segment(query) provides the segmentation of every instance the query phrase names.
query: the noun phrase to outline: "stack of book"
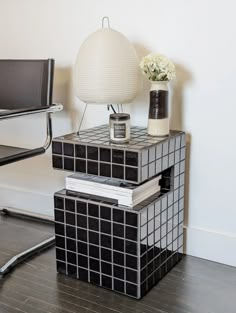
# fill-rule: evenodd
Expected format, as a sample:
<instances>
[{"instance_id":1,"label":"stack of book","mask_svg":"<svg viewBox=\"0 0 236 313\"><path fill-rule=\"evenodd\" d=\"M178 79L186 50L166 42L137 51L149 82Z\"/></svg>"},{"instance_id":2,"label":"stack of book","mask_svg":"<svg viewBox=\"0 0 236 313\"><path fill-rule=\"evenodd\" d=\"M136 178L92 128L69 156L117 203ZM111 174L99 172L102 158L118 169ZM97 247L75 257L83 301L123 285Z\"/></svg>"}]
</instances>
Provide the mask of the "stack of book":
<instances>
[{"instance_id":1,"label":"stack of book","mask_svg":"<svg viewBox=\"0 0 236 313\"><path fill-rule=\"evenodd\" d=\"M97 196L114 199L118 202L118 205L132 207L138 204L154 194L160 191L160 187L159 182L162 176L160 175L146 182L139 185L130 184L123 181L116 181L108 178L102 177L98 177L90 175L77 173L70 176L66 177L66 189L72 191L88 194L92 194Z\"/></svg>"}]
</instances>

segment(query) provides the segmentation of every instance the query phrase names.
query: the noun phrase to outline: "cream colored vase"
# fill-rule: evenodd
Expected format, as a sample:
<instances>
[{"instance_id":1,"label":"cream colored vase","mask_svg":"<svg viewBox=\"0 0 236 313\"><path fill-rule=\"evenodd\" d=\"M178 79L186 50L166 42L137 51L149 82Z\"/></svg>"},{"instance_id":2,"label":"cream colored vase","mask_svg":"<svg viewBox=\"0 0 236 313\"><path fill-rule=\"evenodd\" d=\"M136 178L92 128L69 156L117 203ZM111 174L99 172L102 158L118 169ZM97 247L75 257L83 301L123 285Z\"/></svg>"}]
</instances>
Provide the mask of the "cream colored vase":
<instances>
[{"instance_id":1,"label":"cream colored vase","mask_svg":"<svg viewBox=\"0 0 236 313\"><path fill-rule=\"evenodd\" d=\"M168 86L169 81L152 81L151 83L150 94L149 112L148 127L148 134L152 136L162 137L167 136L168 136L169 132L169 116L168 111L169 107L168 98L169 93Z\"/></svg>"}]
</instances>

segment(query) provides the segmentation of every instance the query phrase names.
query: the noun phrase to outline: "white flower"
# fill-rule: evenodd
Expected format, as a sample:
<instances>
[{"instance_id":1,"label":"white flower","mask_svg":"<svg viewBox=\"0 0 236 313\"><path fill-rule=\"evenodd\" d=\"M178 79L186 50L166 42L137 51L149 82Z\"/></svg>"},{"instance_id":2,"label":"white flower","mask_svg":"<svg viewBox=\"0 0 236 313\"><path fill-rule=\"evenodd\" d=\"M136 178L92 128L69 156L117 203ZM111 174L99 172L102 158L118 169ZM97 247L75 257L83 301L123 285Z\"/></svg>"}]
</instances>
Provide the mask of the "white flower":
<instances>
[{"instance_id":1,"label":"white flower","mask_svg":"<svg viewBox=\"0 0 236 313\"><path fill-rule=\"evenodd\" d=\"M141 62L140 63L140 68L141 68L144 75L147 76L149 80L154 81L167 81L175 79L176 75L175 69L175 65L169 59L164 56L160 54L149 54L142 58Z\"/></svg>"}]
</instances>

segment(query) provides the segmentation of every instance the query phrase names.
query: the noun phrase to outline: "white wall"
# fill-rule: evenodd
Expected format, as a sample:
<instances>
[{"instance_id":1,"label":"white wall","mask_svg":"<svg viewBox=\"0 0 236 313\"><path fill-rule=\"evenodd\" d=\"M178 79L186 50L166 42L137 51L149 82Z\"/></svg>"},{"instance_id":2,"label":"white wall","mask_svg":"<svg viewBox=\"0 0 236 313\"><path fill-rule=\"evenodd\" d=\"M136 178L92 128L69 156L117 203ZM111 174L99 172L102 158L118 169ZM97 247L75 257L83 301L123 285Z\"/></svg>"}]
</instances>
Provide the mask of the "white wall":
<instances>
[{"instance_id":1,"label":"white wall","mask_svg":"<svg viewBox=\"0 0 236 313\"><path fill-rule=\"evenodd\" d=\"M236 45L235 41L236 29L235 15L236 5L234 1L192 0L165 1L153 0L140 1L128 0L111 1L107 0L45 0L0 0L0 58L45 58L52 57L56 59L56 68L54 100L64 104L65 111L54 116L54 136L64 134L76 129L84 105L74 100L71 79L71 71L78 49L87 35L100 27L102 17L108 14L112 26L126 35L134 43L140 57L151 51L160 52L172 58L177 65L178 79L173 91L172 128L186 130L190 141L190 161L186 205L187 253L236 266L236 228L235 179L236 175L235 118L236 114L235 97ZM46 155L0 168L0 200L1 204L53 215L52 193L63 187L65 174L51 169L50 150ZM21 140L29 146L34 146L37 141L43 142L43 133L44 120L40 117L35 118L27 117L22 122L16 121L0 123L0 140L5 143L17 143ZM132 115L133 124L146 125L148 105L148 84L144 82L144 89L132 106L128 107ZM83 127L87 127L106 122L109 115L104 107L90 107Z\"/></svg>"}]
</instances>

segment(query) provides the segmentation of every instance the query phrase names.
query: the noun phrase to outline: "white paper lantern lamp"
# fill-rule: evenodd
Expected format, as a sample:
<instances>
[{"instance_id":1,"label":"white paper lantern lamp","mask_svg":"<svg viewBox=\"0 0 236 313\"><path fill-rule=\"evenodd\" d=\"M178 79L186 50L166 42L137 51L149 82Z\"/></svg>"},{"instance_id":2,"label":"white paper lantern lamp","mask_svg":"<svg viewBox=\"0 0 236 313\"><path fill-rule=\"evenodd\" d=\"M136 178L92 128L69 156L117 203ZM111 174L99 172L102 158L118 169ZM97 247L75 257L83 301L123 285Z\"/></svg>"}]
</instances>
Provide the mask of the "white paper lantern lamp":
<instances>
[{"instance_id":1,"label":"white paper lantern lamp","mask_svg":"<svg viewBox=\"0 0 236 313\"><path fill-rule=\"evenodd\" d=\"M135 50L129 41L123 34L108 27L100 29L88 36L81 46L76 60L75 71L75 91L79 99L88 104L119 104L130 103L136 96L139 90L140 82L140 78L137 55Z\"/></svg>"}]
</instances>

